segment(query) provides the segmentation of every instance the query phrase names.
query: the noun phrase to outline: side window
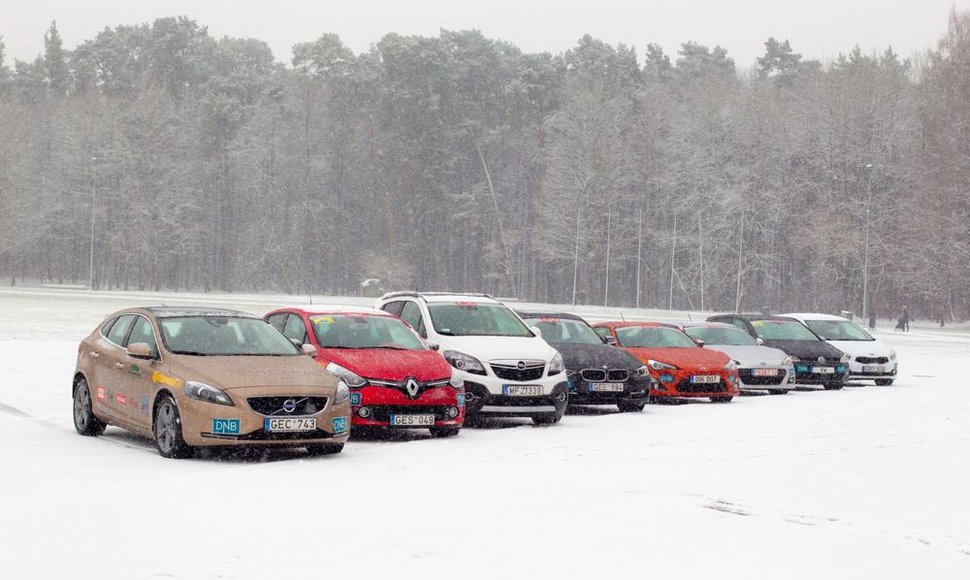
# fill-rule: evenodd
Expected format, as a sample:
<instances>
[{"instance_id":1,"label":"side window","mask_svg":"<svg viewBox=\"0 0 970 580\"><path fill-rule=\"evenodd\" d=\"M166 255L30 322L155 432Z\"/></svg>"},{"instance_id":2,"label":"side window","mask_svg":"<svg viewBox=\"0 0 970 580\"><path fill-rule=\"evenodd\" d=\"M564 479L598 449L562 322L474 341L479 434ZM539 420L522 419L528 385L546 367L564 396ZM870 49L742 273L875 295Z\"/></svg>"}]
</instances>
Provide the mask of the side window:
<instances>
[{"instance_id":1,"label":"side window","mask_svg":"<svg viewBox=\"0 0 970 580\"><path fill-rule=\"evenodd\" d=\"M611 336L610 331L608 327L596 327L594 329L598 335L605 340Z\"/></svg>"},{"instance_id":2,"label":"side window","mask_svg":"<svg viewBox=\"0 0 970 580\"><path fill-rule=\"evenodd\" d=\"M273 327L282 332L284 321L288 313L278 313L271 316L267 319L268 321Z\"/></svg>"},{"instance_id":3,"label":"side window","mask_svg":"<svg viewBox=\"0 0 970 580\"><path fill-rule=\"evenodd\" d=\"M745 321L737 318L731 319L731 324L741 329L746 333L750 334L750 330L747 325Z\"/></svg>"},{"instance_id":4,"label":"side window","mask_svg":"<svg viewBox=\"0 0 970 580\"><path fill-rule=\"evenodd\" d=\"M427 334L422 315L419 307L416 303L408 301L404 303L404 305L401 311L400 317L410 324L418 333L423 338L427 338Z\"/></svg>"},{"instance_id":5,"label":"side window","mask_svg":"<svg viewBox=\"0 0 970 580\"><path fill-rule=\"evenodd\" d=\"M402 301L394 301L386 304L381 309L400 318L402 310L406 302Z\"/></svg>"},{"instance_id":6,"label":"side window","mask_svg":"<svg viewBox=\"0 0 970 580\"><path fill-rule=\"evenodd\" d=\"M158 354L157 344L152 326L148 319L138 315L130 334L127 343L129 345L136 343L145 343L149 345L152 355L157 356Z\"/></svg>"},{"instance_id":7,"label":"side window","mask_svg":"<svg viewBox=\"0 0 970 580\"><path fill-rule=\"evenodd\" d=\"M133 314L128 314L120 317L111 327L105 338L111 342L119 346L124 346L126 343L126 338L137 316Z\"/></svg>"},{"instance_id":8,"label":"side window","mask_svg":"<svg viewBox=\"0 0 970 580\"><path fill-rule=\"evenodd\" d=\"M291 313L287 319L283 328L283 332L288 338L296 340L302 343L307 343L307 331L302 319L300 316Z\"/></svg>"}]
</instances>

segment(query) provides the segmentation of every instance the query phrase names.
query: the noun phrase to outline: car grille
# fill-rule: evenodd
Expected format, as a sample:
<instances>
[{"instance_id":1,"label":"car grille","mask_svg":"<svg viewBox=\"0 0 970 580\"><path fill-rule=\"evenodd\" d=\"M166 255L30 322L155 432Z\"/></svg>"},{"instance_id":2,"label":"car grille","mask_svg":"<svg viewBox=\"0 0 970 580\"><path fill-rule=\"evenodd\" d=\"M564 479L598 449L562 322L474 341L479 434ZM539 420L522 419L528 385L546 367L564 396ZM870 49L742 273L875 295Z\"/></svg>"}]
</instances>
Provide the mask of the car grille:
<instances>
[{"instance_id":1,"label":"car grille","mask_svg":"<svg viewBox=\"0 0 970 580\"><path fill-rule=\"evenodd\" d=\"M786 378L786 374L780 370L776 376L752 376L752 369L747 369L743 368L738 370L738 373L741 380L745 385L777 385L782 383Z\"/></svg>"},{"instance_id":2,"label":"car grille","mask_svg":"<svg viewBox=\"0 0 970 580\"><path fill-rule=\"evenodd\" d=\"M514 365L499 364L494 362L490 364L495 376L501 379L518 382L533 381L542 377L545 369L545 364L540 362L538 363L527 363L525 368L521 369Z\"/></svg>"},{"instance_id":3,"label":"car grille","mask_svg":"<svg viewBox=\"0 0 970 580\"><path fill-rule=\"evenodd\" d=\"M608 375L607 377L609 382L624 382L628 380L629 376L629 371L625 369L612 369L608 371Z\"/></svg>"},{"instance_id":4,"label":"car grille","mask_svg":"<svg viewBox=\"0 0 970 580\"><path fill-rule=\"evenodd\" d=\"M582 379L588 382L626 382L629 378L630 371L626 369L583 369L581 372Z\"/></svg>"},{"instance_id":5,"label":"car grille","mask_svg":"<svg viewBox=\"0 0 970 580\"><path fill-rule=\"evenodd\" d=\"M886 357L867 357L861 356L856 358L856 362L864 364L885 364L889 362L889 359Z\"/></svg>"},{"instance_id":6,"label":"car grille","mask_svg":"<svg viewBox=\"0 0 970 580\"><path fill-rule=\"evenodd\" d=\"M606 370L598 369L583 369L581 373L583 380L590 382L602 382L606 380L607 374Z\"/></svg>"},{"instance_id":7,"label":"car grille","mask_svg":"<svg viewBox=\"0 0 970 580\"><path fill-rule=\"evenodd\" d=\"M328 401L328 397L304 396L268 396L266 397L253 397L247 398L247 402L252 410L260 414L270 416L294 416L313 415L325 409ZM287 401L292 401L293 409L289 412L283 407L287 406Z\"/></svg>"},{"instance_id":8,"label":"car grille","mask_svg":"<svg viewBox=\"0 0 970 580\"><path fill-rule=\"evenodd\" d=\"M689 379L682 379L677 385L677 390L682 393L712 393L723 392L727 390L723 379L716 384L710 383L704 383L696 384L690 383Z\"/></svg>"}]
</instances>

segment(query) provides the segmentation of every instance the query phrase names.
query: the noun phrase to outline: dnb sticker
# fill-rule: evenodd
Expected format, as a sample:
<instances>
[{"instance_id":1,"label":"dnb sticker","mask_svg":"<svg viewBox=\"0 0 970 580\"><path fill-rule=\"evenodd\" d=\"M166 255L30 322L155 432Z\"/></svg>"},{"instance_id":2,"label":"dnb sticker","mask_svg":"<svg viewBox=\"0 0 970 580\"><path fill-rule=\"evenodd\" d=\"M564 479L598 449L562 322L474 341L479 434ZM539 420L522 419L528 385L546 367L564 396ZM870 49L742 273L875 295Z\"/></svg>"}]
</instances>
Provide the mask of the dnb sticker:
<instances>
[{"instance_id":1,"label":"dnb sticker","mask_svg":"<svg viewBox=\"0 0 970 580\"><path fill-rule=\"evenodd\" d=\"M352 392L351 395L351 405L354 406L359 406L361 403L362 397L361 393L357 392Z\"/></svg>"},{"instance_id":2,"label":"dnb sticker","mask_svg":"<svg viewBox=\"0 0 970 580\"><path fill-rule=\"evenodd\" d=\"M240 434L240 419L236 418L216 418L212 420L212 432L215 434Z\"/></svg>"},{"instance_id":3,"label":"dnb sticker","mask_svg":"<svg viewBox=\"0 0 970 580\"><path fill-rule=\"evenodd\" d=\"M347 417L335 417L332 419L333 429L335 433L341 433L347 430Z\"/></svg>"},{"instance_id":4,"label":"dnb sticker","mask_svg":"<svg viewBox=\"0 0 970 580\"><path fill-rule=\"evenodd\" d=\"M460 393L458 394L457 395L457 404L460 408L461 407L465 405L465 395L464 393Z\"/></svg>"}]
</instances>

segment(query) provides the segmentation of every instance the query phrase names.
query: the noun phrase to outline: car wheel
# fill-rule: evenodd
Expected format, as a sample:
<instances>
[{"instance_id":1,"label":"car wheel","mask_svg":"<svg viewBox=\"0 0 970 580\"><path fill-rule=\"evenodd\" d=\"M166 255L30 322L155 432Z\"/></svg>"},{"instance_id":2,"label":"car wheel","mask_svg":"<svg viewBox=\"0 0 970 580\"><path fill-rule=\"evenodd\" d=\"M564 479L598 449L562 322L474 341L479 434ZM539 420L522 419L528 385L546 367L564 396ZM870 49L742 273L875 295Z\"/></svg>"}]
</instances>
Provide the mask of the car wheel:
<instances>
[{"instance_id":1,"label":"car wheel","mask_svg":"<svg viewBox=\"0 0 970 580\"><path fill-rule=\"evenodd\" d=\"M447 427L430 427L429 429L432 437L439 438L444 438L453 437L459 434L461 428Z\"/></svg>"},{"instance_id":2,"label":"car wheel","mask_svg":"<svg viewBox=\"0 0 970 580\"><path fill-rule=\"evenodd\" d=\"M829 390L840 390L844 387L844 383L828 383L824 385L824 389Z\"/></svg>"},{"instance_id":3,"label":"car wheel","mask_svg":"<svg viewBox=\"0 0 970 580\"><path fill-rule=\"evenodd\" d=\"M619 402L617 405L620 412L628 413L637 412L642 412L645 406L645 403L641 403Z\"/></svg>"},{"instance_id":4,"label":"car wheel","mask_svg":"<svg viewBox=\"0 0 970 580\"><path fill-rule=\"evenodd\" d=\"M894 379L875 379L874 381L877 386L890 386L894 383Z\"/></svg>"},{"instance_id":5,"label":"car wheel","mask_svg":"<svg viewBox=\"0 0 970 580\"><path fill-rule=\"evenodd\" d=\"M176 459L192 457L193 451L183 438L180 415L174 400L170 395L164 395L157 406L153 423L153 430L156 446L159 452L163 457Z\"/></svg>"},{"instance_id":6,"label":"car wheel","mask_svg":"<svg viewBox=\"0 0 970 580\"><path fill-rule=\"evenodd\" d=\"M73 411L74 423L76 430L80 435L87 436L100 436L105 430L106 424L98 419L93 412L91 395L86 379L81 377L76 380L73 399Z\"/></svg>"},{"instance_id":7,"label":"car wheel","mask_svg":"<svg viewBox=\"0 0 970 580\"><path fill-rule=\"evenodd\" d=\"M311 456L321 456L337 454L343 450L345 444L334 444L326 445L322 444L320 445L310 445L306 446L307 453Z\"/></svg>"},{"instance_id":8,"label":"car wheel","mask_svg":"<svg viewBox=\"0 0 970 580\"><path fill-rule=\"evenodd\" d=\"M710 398L711 402L716 403L728 403L732 401L733 400L733 396L728 396L726 397L712 397Z\"/></svg>"},{"instance_id":9,"label":"car wheel","mask_svg":"<svg viewBox=\"0 0 970 580\"><path fill-rule=\"evenodd\" d=\"M789 393L789 390L785 389L774 389L766 391L771 395L785 395Z\"/></svg>"}]
</instances>

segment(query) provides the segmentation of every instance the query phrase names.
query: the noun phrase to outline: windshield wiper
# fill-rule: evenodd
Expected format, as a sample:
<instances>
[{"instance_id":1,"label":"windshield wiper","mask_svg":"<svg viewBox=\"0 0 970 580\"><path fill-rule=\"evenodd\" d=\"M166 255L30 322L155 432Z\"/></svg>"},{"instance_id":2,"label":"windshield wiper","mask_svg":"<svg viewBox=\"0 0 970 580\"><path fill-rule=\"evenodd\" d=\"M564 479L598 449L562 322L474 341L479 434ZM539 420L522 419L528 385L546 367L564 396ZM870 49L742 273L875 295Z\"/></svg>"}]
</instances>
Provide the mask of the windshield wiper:
<instances>
[{"instance_id":1,"label":"windshield wiper","mask_svg":"<svg viewBox=\"0 0 970 580\"><path fill-rule=\"evenodd\" d=\"M171 352L178 355L201 356L210 356L210 353L206 353L197 351L179 350L172 350Z\"/></svg>"}]
</instances>

